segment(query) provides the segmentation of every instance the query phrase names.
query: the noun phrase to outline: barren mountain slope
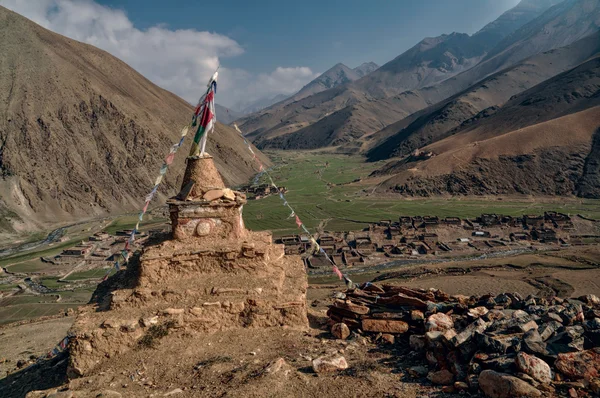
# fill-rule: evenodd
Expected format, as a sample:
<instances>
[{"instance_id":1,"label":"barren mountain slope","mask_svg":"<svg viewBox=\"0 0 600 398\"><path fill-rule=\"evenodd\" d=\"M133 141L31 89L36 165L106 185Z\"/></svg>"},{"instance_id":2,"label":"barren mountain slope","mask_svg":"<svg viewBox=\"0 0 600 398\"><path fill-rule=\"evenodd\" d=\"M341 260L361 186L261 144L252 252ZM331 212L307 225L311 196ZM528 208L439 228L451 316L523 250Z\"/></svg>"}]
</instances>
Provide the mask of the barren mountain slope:
<instances>
[{"instance_id":1,"label":"barren mountain slope","mask_svg":"<svg viewBox=\"0 0 600 398\"><path fill-rule=\"evenodd\" d=\"M493 113L497 107L509 100L512 96L532 87L541 82L574 67L600 52L600 31L569 46L534 56L511 67L488 77L461 93L421 111L419 117L413 122L407 125L403 120L393 124L373 135L371 141L380 143L367 153L370 160L379 160L397 156L404 156L415 150L438 140L451 133L465 123L470 123L473 117L486 117Z\"/></svg>"},{"instance_id":2,"label":"barren mountain slope","mask_svg":"<svg viewBox=\"0 0 600 398\"><path fill-rule=\"evenodd\" d=\"M454 135L423 148L426 152L431 151L437 155L425 161L399 161L388 164L378 174L395 174L381 186L407 194L426 195L446 193L461 194L509 194L516 193L562 195L569 194L598 197L597 184L598 137L600 133L600 55L577 67L540 84L516 96L491 116L478 119L458 129Z\"/></svg>"},{"instance_id":3,"label":"barren mountain slope","mask_svg":"<svg viewBox=\"0 0 600 398\"><path fill-rule=\"evenodd\" d=\"M154 182L161 164L169 149L179 138L181 128L190 121L192 107L182 99L156 86L119 60L105 52L51 32L0 6L0 141L0 210L10 218L3 228L9 228L11 223L18 230L46 224L138 208ZM208 152L215 155L219 169L230 184L244 182L253 174L251 157L234 129L218 124L216 133L209 137ZM175 192L178 187L191 138L180 151L160 190L160 199ZM205 87L198 87L199 94Z\"/></svg>"},{"instance_id":4,"label":"barren mountain slope","mask_svg":"<svg viewBox=\"0 0 600 398\"><path fill-rule=\"evenodd\" d=\"M309 96L338 86L342 84L354 81L361 77L357 72L341 63L338 63L303 87L299 92L292 96L290 100L296 101Z\"/></svg>"},{"instance_id":5,"label":"barren mountain slope","mask_svg":"<svg viewBox=\"0 0 600 398\"><path fill-rule=\"evenodd\" d=\"M261 142L305 128L337 111L360 102L369 102L369 108L374 100L399 95L408 90L414 90L438 83L472 67L505 36L535 18L559 0L524 0L518 5L472 36L455 33L434 38L426 38L415 46L378 69L353 83L348 83L294 102L288 100L241 119L242 129L253 137L260 137ZM332 126L331 130L343 130L345 125L359 125L354 122L348 122L336 116L334 121L323 122L312 131L303 131L314 137L321 134L323 125ZM437 92L420 109L433 104L471 86L474 82L457 87L451 86L451 90ZM398 106L386 119L393 119L396 115L411 113L402 108L402 101L391 100L385 107ZM352 107L344 111L347 116L353 118ZM329 131L324 134L333 137L338 137L335 132ZM432 92L426 92L423 97L429 97ZM301 142L301 139L292 139L291 142ZM370 129L361 131L368 134Z\"/></svg>"},{"instance_id":6,"label":"barren mountain slope","mask_svg":"<svg viewBox=\"0 0 600 398\"><path fill-rule=\"evenodd\" d=\"M450 79L435 86L419 90L405 92L393 97L380 100L354 103L321 119L317 122L287 134L260 134L254 141L260 148L307 149L342 145L344 151L359 151L372 148L366 153L371 160L380 160L395 156L403 156L416 149L442 138L450 131L489 107L501 105L512 96L577 65L600 51L600 33L596 33L569 46L534 56L511 67L488 77L462 92L435 104L436 99L446 97L456 89L455 80Z\"/></svg>"}]
</instances>

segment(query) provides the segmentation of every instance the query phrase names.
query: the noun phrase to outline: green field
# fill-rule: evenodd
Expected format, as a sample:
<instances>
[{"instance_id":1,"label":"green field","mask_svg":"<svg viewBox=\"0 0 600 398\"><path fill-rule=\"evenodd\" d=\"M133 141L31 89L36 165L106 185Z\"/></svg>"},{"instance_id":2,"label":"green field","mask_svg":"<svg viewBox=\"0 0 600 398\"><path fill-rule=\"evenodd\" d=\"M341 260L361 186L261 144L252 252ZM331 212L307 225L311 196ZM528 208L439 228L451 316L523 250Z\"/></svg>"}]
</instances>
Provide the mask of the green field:
<instances>
[{"instance_id":1,"label":"green field","mask_svg":"<svg viewBox=\"0 0 600 398\"><path fill-rule=\"evenodd\" d=\"M68 281L73 281L91 279L99 279L103 278L108 269L98 268L94 269L80 272L75 272L71 274L63 280ZM111 273L113 272L111 269Z\"/></svg>"},{"instance_id":2,"label":"green field","mask_svg":"<svg viewBox=\"0 0 600 398\"><path fill-rule=\"evenodd\" d=\"M115 235L117 231L129 229L133 229L136 225L138 220L138 215L126 215L128 216L123 216L116 219L103 230L111 235ZM144 221L140 225L140 231L146 231L154 227L164 224L168 221L166 218L155 217L149 214L144 217Z\"/></svg>"},{"instance_id":3,"label":"green field","mask_svg":"<svg viewBox=\"0 0 600 398\"><path fill-rule=\"evenodd\" d=\"M26 304L14 306L0 306L0 324L5 324L44 316L57 315L69 308L75 308L81 305L81 303L47 303L43 304Z\"/></svg>"},{"instance_id":4,"label":"green field","mask_svg":"<svg viewBox=\"0 0 600 398\"><path fill-rule=\"evenodd\" d=\"M527 213L540 214L549 209L571 214L580 214L593 218L600 218L600 201L574 198L553 198L533 199L525 197L521 198L485 198L459 197L437 198L410 198L383 196L373 193L373 187L364 182L350 183L359 178L364 178L381 165L380 163L365 163L362 157L308 152L299 152L292 154L278 152L272 155L277 165L270 173L277 185L286 187L288 191L286 198L309 229L314 230L320 225L324 230L336 231L360 230L370 223L385 219L395 220L402 215L426 215L468 217L474 217L483 213L494 213L517 216ZM298 231L293 219L288 218L289 212L278 196L273 195L263 199L249 201L244 210L244 218L247 228L254 230L272 230L276 236ZM259 182L266 183L267 179L263 176ZM337 185L328 187L328 183Z\"/></svg>"}]
</instances>

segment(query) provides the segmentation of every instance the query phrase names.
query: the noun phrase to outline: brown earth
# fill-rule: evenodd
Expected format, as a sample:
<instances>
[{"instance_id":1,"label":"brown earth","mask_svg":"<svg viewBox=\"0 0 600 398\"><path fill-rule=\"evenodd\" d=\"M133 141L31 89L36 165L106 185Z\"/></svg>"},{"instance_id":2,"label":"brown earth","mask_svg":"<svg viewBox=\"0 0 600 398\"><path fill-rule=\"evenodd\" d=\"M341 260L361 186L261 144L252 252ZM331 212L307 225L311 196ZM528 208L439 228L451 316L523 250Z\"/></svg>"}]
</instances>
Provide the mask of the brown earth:
<instances>
[{"instance_id":1,"label":"brown earth","mask_svg":"<svg viewBox=\"0 0 600 398\"><path fill-rule=\"evenodd\" d=\"M118 59L101 50L51 32L0 6L0 157L0 212L5 220L0 227L6 231L26 231L62 222L137 209L153 185L159 169L171 146L178 141L182 127L189 123L193 110L192 106L177 96L156 86ZM234 129L218 124L215 132L209 137L207 151L215 156L217 165L228 183L237 184L245 182L254 174L252 157ZM180 182L176 176L168 172L157 196L160 202L173 193ZM173 166L181 169L191 141L190 136L178 154ZM205 87L198 87L199 96Z\"/></svg>"},{"instance_id":2,"label":"brown earth","mask_svg":"<svg viewBox=\"0 0 600 398\"><path fill-rule=\"evenodd\" d=\"M450 394L443 395L440 389L410 376L405 369L416 364L407 349L408 343L400 338L392 345L355 335L347 341L334 340L326 327L326 310L333 301L332 293L346 289L341 282L337 281L330 285L310 285L307 297L310 326L303 330L287 328L254 329L250 328L216 331L207 333L185 328L170 329L167 335L150 347L141 346L125 353L111 355L110 360L102 361L93 375L68 381L65 377L67 360L63 355L26 370L17 372L0 381L0 389L7 397L22 397L32 389L67 388L77 397L96 397L100 392L115 391L125 396L161 395L181 389L176 396L204 396L211 397L234 396L319 396L393 397L454 396ZM445 288L448 293L469 295L504 292L517 292L521 294L557 294L562 297L575 297L585 294L600 294L600 247L586 246L500 258L452 261L447 263L404 267L399 270L377 275L376 280L423 288ZM27 357L23 352L42 352L56 343L56 331L43 332L45 323L14 328L6 327L1 330L8 338L2 342L12 345L9 365ZM341 353L349 363L349 370L328 374L316 374L312 372L311 359L333 352ZM40 331L34 338L39 347L32 347L28 333L21 339L10 338L26 331ZM285 362L279 371L271 373L266 370L279 358L283 358Z\"/></svg>"},{"instance_id":3,"label":"brown earth","mask_svg":"<svg viewBox=\"0 0 600 398\"><path fill-rule=\"evenodd\" d=\"M396 174L381 185L409 195L428 195L444 193L461 194L531 194L564 195L576 194L592 198L597 192L595 187L597 163L597 135L600 128L600 118L598 113L600 81L600 57L595 57L581 65L536 86L513 98L501 108L487 117L481 118L452 131L450 136L423 148L425 152L432 151L436 156L424 161L401 160L390 162L375 175Z\"/></svg>"}]
</instances>

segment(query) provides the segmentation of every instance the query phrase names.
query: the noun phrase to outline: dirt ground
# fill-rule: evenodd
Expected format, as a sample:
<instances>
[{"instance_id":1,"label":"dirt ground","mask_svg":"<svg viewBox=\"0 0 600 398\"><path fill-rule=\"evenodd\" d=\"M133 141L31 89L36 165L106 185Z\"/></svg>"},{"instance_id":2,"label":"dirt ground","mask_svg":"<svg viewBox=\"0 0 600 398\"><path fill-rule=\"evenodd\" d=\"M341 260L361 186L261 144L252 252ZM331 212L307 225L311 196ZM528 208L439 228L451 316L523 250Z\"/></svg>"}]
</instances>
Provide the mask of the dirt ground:
<instances>
[{"instance_id":1,"label":"dirt ground","mask_svg":"<svg viewBox=\"0 0 600 398\"><path fill-rule=\"evenodd\" d=\"M61 317L61 318L32 323L28 323L0 328L0 377L5 376L7 371L11 371L16 367L16 362L20 359L26 360L31 356L39 357L54 348L57 343L66 336L68 330L74 321L74 317Z\"/></svg>"},{"instance_id":2,"label":"dirt ground","mask_svg":"<svg viewBox=\"0 0 600 398\"><path fill-rule=\"evenodd\" d=\"M152 348L139 348L124 354L116 355L96 370L93 376L69 381L65 378L67 360L62 355L25 371L15 372L0 381L0 397L24 397L27 391L52 388L67 388L77 397L94 397L106 390L116 391L124 397L159 396L170 393L178 397L196 396L209 397L339 397L448 397L424 378L414 378L407 373L407 367L421 364L422 360L410 354L406 340L399 336L393 346L376 339L354 334L348 341L334 340L328 330L325 313L334 293L346 289L342 282L332 279L325 284L311 283L307 293L310 327L305 330L283 328L230 330L206 335L185 329L173 329ZM426 265L405 266L398 269L373 272L359 277L386 283L396 283L414 287L440 288L451 294L476 294L508 292L574 297L584 294L600 294L600 247L566 248L551 252L529 253L508 257L456 261ZM50 348L64 335L72 319L63 319L0 329L0 349L2 356L10 359L9 366L33 353L41 353ZM312 371L311 360L319 356L335 352L342 354L348 362L349 370L319 376ZM269 365L281 358L286 362L277 372L268 372Z\"/></svg>"}]
</instances>

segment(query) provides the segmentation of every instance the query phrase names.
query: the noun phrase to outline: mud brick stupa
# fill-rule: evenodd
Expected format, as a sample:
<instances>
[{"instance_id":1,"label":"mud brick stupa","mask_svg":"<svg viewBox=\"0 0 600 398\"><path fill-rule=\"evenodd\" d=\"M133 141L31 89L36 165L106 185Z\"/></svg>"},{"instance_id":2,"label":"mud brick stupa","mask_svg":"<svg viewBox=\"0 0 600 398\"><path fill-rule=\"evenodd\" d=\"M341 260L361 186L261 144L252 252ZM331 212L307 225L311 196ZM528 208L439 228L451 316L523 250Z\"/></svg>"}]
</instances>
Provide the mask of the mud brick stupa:
<instances>
[{"instance_id":1,"label":"mud brick stupa","mask_svg":"<svg viewBox=\"0 0 600 398\"><path fill-rule=\"evenodd\" d=\"M189 158L180 194L168 201L172 226L172 238L144 248L138 262L135 258L126 270L113 277L112 288L92 304L81 308L71 331L74 336L70 345L70 363L69 372L71 377L90 375L93 369L108 358L123 354L147 340L160 328L167 328L173 333L210 333L233 328L263 328L281 326L307 328L306 301L307 278L303 264L299 256L285 256L283 245L273 245L270 232L253 232L245 229L241 211L246 201L245 194L226 188L211 156L205 156Z\"/></svg>"}]
</instances>

